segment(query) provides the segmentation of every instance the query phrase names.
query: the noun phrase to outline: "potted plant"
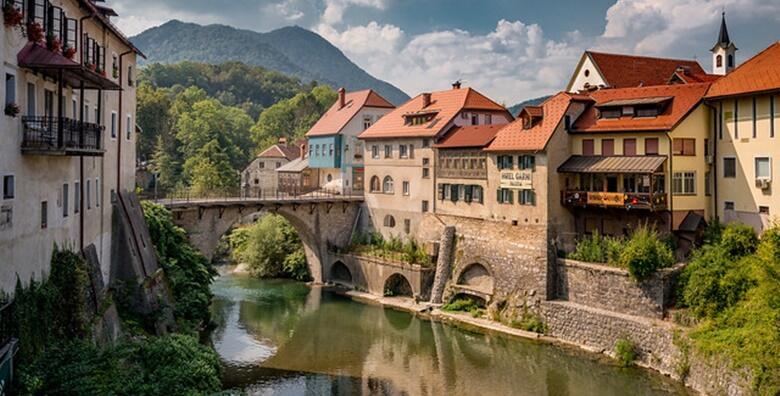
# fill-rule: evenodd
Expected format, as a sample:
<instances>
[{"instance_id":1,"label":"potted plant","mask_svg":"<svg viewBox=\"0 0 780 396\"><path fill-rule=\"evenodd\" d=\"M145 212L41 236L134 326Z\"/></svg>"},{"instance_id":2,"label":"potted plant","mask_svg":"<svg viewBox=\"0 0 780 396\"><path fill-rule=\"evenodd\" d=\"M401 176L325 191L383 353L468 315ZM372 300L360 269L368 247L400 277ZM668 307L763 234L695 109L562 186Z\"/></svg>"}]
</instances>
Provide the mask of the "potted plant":
<instances>
[{"instance_id":1,"label":"potted plant","mask_svg":"<svg viewBox=\"0 0 780 396\"><path fill-rule=\"evenodd\" d=\"M6 27L21 27L23 24L24 16L21 10L20 10L11 2L6 2L2 9L4 18L4 23Z\"/></svg>"},{"instance_id":2,"label":"potted plant","mask_svg":"<svg viewBox=\"0 0 780 396\"><path fill-rule=\"evenodd\" d=\"M92 69L98 74L105 77L106 75L105 70L104 70L100 67L96 67Z\"/></svg>"},{"instance_id":3,"label":"potted plant","mask_svg":"<svg viewBox=\"0 0 780 396\"><path fill-rule=\"evenodd\" d=\"M117 67L113 67L112 74L112 75L114 79L118 79L119 77L119 69Z\"/></svg>"},{"instance_id":4,"label":"potted plant","mask_svg":"<svg viewBox=\"0 0 780 396\"><path fill-rule=\"evenodd\" d=\"M57 38L52 34L51 33L47 35L46 43L49 50L56 53L61 53L62 51L62 44L61 40Z\"/></svg>"},{"instance_id":5,"label":"potted plant","mask_svg":"<svg viewBox=\"0 0 780 396\"><path fill-rule=\"evenodd\" d=\"M32 42L39 43L43 41L45 37L44 36L44 32L43 28L40 23L36 22L30 22L27 26L27 32L28 40Z\"/></svg>"},{"instance_id":6,"label":"potted plant","mask_svg":"<svg viewBox=\"0 0 780 396\"><path fill-rule=\"evenodd\" d=\"M70 47L66 44L63 51L63 55L69 59L73 60L75 56L76 52L76 49L72 47Z\"/></svg>"},{"instance_id":7,"label":"potted plant","mask_svg":"<svg viewBox=\"0 0 780 396\"><path fill-rule=\"evenodd\" d=\"M87 62L85 65L89 70L94 71L96 70L96 65L90 62Z\"/></svg>"},{"instance_id":8,"label":"potted plant","mask_svg":"<svg viewBox=\"0 0 780 396\"><path fill-rule=\"evenodd\" d=\"M8 116L13 117L17 117L20 111L19 107L16 103L12 102L7 104L6 105L4 111L5 115Z\"/></svg>"}]
</instances>

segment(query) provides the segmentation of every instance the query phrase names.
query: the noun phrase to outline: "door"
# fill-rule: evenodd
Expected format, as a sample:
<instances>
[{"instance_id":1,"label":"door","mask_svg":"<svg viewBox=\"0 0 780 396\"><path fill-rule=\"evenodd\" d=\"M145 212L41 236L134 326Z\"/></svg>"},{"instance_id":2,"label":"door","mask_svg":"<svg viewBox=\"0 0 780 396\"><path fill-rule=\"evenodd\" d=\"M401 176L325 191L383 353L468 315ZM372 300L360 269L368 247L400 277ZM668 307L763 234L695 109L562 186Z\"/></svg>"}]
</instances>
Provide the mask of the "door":
<instances>
[{"instance_id":1,"label":"door","mask_svg":"<svg viewBox=\"0 0 780 396\"><path fill-rule=\"evenodd\" d=\"M607 192L618 192L618 177L615 175L608 175L606 178Z\"/></svg>"},{"instance_id":2,"label":"door","mask_svg":"<svg viewBox=\"0 0 780 396\"><path fill-rule=\"evenodd\" d=\"M352 177L353 181L353 186L352 187L354 191L362 191L364 187L364 168L353 168L353 173Z\"/></svg>"}]
</instances>

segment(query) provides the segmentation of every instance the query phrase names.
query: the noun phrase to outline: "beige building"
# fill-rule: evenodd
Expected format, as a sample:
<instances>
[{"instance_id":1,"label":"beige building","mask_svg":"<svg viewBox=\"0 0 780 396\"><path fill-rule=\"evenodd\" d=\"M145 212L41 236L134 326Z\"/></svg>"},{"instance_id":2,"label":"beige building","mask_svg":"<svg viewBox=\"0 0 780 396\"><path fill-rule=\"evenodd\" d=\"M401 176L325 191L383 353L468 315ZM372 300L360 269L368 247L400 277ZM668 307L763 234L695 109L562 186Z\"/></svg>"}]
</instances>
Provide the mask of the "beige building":
<instances>
[{"instance_id":1,"label":"beige building","mask_svg":"<svg viewBox=\"0 0 780 396\"><path fill-rule=\"evenodd\" d=\"M503 107L471 88L462 88L457 82L451 90L420 94L383 117L358 137L365 142L365 176L366 182L365 199L371 221L375 229L386 235L406 236L416 234L423 214L434 211L436 193L436 181L434 176L435 156L433 146L454 126L506 124L513 119L510 113Z\"/></svg>"},{"instance_id":2,"label":"beige building","mask_svg":"<svg viewBox=\"0 0 780 396\"><path fill-rule=\"evenodd\" d=\"M780 158L780 145L777 140L780 133L780 118L778 114L780 87L780 42L776 42L741 65L713 84L705 98L713 110L715 124L712 140L716 142L714 156L713 171L717 176L713 194L718 217L726 221L740 221L753 226L759 231L765 229L780 211L780 194L775 193L774 170L778 169L775 160ZM733 47L726 33L726 41L720 40L713 49L717 52Z\"/></svg>"},{"instance_id":3,"label":"beige building","mask_svg":"<svg viewBox=\"0 0 780 396\"><path fill-rule=\"evenodd\" d=\"M241 179L242 193L248 196L256 197L262 194L276 194L279 185L279 181L277 169L300 157L301 153L305 151L305 141L301 141L298 145L288 145L285 139L280 139L279 143L272 146L263 151L255 157L243 171L241 175Z\"/></svg>"},{"instance_id":4,"label":"beige building","mask_svg":"<svg viewBox=\"0 0 780 396\"><path fill-rule=\"evenodd\" d=\"M18 276L25 282L48 272L51 255L55 245L78 251L90 245L96 246L104 277L109 280L112 231L112 198L116 190L133 190L135 182L136 57L141 54L112 23L113 10L86 0L37 0L28 2L12 1L11 5L25 16L22 24L32 24L25 29L6 25L2 30L2 55L5 78L2 94L5 99L5 111L0 122L4 143L0 149L0 174L3 184L0 211L0 289L11 290Z\"/></svg>"}]
</instances>

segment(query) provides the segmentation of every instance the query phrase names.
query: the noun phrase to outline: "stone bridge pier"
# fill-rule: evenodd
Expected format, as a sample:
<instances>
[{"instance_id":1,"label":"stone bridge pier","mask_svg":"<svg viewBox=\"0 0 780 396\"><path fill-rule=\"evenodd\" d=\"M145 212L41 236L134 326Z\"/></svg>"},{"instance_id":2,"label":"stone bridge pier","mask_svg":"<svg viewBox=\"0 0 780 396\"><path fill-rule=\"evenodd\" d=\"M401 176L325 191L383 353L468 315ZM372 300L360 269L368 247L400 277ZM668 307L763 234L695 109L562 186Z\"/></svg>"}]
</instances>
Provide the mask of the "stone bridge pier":
<instances>
[{"instance_id":1,"label":"stone bridge pier","mask_svg":"<svg viewBox=\"0 0 780 396\"><path fill-rule=\"evenodd\" d=\"M220 238L243 218L259 213L276 213L287 219L298 233L303 244L311 274L315 283L323 283L323 266L328 256L328 245L342 247L350 243L352 232L361 210L359 201L255 203L250 201L238 201L236 202L201 202L163 203L173 214L174 222L187 231L192 244L209 259L213 258Z\"/></svg>"}]
</instances>

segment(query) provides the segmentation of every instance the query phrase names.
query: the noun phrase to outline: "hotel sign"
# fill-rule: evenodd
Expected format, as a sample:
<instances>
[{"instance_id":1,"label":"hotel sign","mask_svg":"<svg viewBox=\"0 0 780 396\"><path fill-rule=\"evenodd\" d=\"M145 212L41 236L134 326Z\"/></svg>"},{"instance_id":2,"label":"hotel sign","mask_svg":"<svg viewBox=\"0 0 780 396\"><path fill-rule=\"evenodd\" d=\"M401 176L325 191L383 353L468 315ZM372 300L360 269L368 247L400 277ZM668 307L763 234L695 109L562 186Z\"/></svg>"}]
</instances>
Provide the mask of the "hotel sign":
<instances>
[{"instance_id":1,"label":"hotel sign","mask_svg":"<svg viewBox=\"0 0 780 396\"><path fill-rule=\"evenodd\" d=\"M624 193L594 192L587 192L587 204L592 205L615 206L624 206L625 202Z\"/></svg>"},{"instance_id":2,"label":"hotel sign","mask_svg":"<svg viewBox=\"0 0 780 396\"><path fill-rule=\"evenodd\" d=\"M533 189L532 180L533 182L533 172L529 170L511 171L500 171L500 188L521 189Z\"/></svg>"}]
</instances>

